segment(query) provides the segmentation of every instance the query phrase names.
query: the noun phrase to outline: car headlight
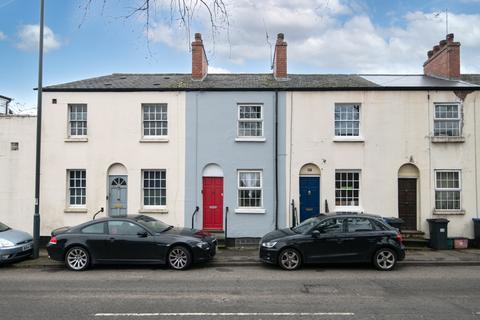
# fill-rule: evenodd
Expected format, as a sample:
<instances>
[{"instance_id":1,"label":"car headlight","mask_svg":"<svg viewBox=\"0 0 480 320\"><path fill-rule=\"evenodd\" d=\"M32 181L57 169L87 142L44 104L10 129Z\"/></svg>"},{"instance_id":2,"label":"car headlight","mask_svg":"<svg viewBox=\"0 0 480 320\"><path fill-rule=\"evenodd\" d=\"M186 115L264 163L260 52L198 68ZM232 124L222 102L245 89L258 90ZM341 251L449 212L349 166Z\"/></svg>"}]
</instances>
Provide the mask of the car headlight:
<instances>
[{"instance_id":1,"label":"car headlight","mask_svg":"<svg viewBox=\"0 0 480 320\"><path fill-rule=\"evenodd\" d=\"M278 241L269 241L271 242L266 242L262 243L262 246L268 248L272 248L276 245Z\"/></svg>"},{"instance_id":2,"label":"car headlight","mask_svg":"<svg viewBox=\"0 0 480 320\"><path fill-rule=\"evenodd\" d=\"M200 242L196 244L196 246L202 249L207 250L211 247L210 246L208 242Z\"/></svg>"},{"instance_id":3,"label":"car headlight","mask_svg":"<svg viewBox=\"0 0 480 320\"><path fill-rule=\"evenodd\" d=\"M5 247L11 247L15 245L14 243L8 240L4 239L0 239L0 248Z\"/></svg>"}]
</instances>

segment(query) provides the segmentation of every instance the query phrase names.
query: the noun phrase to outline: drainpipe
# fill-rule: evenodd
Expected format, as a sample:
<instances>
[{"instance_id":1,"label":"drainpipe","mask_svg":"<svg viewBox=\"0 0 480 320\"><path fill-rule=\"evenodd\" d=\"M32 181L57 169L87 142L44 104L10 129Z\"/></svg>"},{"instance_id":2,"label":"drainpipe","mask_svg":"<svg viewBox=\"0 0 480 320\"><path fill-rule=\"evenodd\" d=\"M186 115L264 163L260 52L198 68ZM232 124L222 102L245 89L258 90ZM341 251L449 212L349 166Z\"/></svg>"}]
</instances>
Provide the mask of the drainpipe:
<instances>
[{"instance_id":1,"label":"drainpipe","mask_svg":"<svg viewBox=\"0 0 480 320\"><path fill-rule=\"evenodd\" d=\"M477 149L477 128L476 113L477 95L476 93L474 100L474 106L473 104L474 110L474 139L475 169L475 200L476 214L476 218L480 217L479 216L478 199L478 176Z\"/></svg>"},{"instance_id":2,"label":"drainpipe","mask_svg":"<svg viewBox=\"0 0 480 320\"><path fill-rule=\"evenodd\" d=\"M275 139L274 137L275 142L274 146L275 158L274 162L275 178L275 230L278 230L278 202L279 198L278 177L278 90L275 90L275 133L274 131Z\"/></svg>"}]
</instances>

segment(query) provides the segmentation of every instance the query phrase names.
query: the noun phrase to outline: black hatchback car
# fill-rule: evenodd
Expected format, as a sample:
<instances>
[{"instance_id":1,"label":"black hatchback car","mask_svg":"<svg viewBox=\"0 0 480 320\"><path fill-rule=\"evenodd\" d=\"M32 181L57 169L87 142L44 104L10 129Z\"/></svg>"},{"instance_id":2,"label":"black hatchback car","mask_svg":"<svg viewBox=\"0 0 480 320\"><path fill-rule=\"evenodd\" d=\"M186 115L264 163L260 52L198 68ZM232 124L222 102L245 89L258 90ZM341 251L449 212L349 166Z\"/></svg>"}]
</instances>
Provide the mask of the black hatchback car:
<instances>
[{"instance_id":1,"label":"black hatchback car","mask_svg":"<svg viewBox=\"0 0 480 320\"><path fill-rule=\"evenodd\" d=\"M70 270L81 271L94 264L110 264L114 263L129 264L166 264L175 270L185 270L193 263L207 261L213 258L216 253L217 240L208 233L199 230L183 228L175 228L144 214L124 217L114 218L104 218L92 221L73 227L64 227L53 231L50 241L47 246L49 257L54 260L63 261Z\"/></svg>"},{"instance_id":2,"label":"black hatchback car","mask_svg":"<svg viewBox=\"0 0 480 320\"><path fill-rule=\"evenodd\" d=\"M349 213L339 213L315 216L304 221L296 227L273 231L263 237L260 246L260 259L266 263L277 264L287 270L294 270L300 268L305 263L333 263L356 262L371 262L377 269L387 271L393 269L398 261L405 258L405 248L402 243L402 238L398 230L384 223L381 217L373 215Z\"/></svg>"}]
</instances>

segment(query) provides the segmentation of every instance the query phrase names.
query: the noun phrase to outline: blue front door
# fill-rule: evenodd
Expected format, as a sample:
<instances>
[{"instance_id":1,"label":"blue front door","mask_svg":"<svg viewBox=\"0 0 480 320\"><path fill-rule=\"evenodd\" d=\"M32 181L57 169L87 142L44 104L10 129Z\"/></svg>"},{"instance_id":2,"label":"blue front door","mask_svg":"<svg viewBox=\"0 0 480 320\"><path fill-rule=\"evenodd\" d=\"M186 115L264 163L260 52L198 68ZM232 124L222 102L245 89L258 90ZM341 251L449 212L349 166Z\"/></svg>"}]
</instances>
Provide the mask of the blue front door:
<instances>
[{"instance_id":1,"label":"blue front door","mask_svg":"<svg viewBox=\"0 0 480 320\"><path fill-rule=\"evenodd\" d=\"M310 176L306 176L304 177L300 177L300 222L305 220L320 213L320 177Z\"/></svg>"},{"instance_id":2,"label":"blue front door","mask_svg":"<svg viewBox=\"0 0 480 320\"><path fill-rule=\"evenodd\" d=\"M127 215L127 176L114 176L110 175L109 178L109 217L122 217Z\"/></svg>"}]
</instances>

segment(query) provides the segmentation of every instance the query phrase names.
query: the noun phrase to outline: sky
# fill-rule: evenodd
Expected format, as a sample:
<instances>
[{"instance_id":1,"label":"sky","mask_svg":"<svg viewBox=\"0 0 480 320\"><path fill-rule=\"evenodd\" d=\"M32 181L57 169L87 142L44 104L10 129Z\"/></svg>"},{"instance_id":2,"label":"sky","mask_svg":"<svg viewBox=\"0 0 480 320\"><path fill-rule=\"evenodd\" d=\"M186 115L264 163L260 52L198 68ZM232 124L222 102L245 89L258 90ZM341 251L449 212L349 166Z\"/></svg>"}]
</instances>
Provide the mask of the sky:
<instances>
[{"instance_id":1,"label":"sky","mask_svg":"<svg viewBox=\"0 0 480 320\"><path fill-rule=\"evenodd\" d=\"M288 73L368 73L421 74L427 51L445 37L447 30L444 11L448 10L448 32L455 33L455 40L461 42L461 73L480 73L480 0L249 0L224 0L228 14L228 25L220 15L216 17L216 28L212 29L208 12L198 0L186 1L198 4L193 11L189 29L182 25L178 11L170 9L171 0L156 0L148 20L143 11L131 15L133 8L145 0L93 0L86 11L88 0L45 0L45 27L44 85L56 84L114 73L189 73L191 68L190 43L195 32L201 32L209 61L209 73L271 73L271 56L277 33L283 32L288 45ZM35 110L38 64L39 0L0 0L0 94L14 99L11 106L17 111Z\"/></svg>"}]
</instances>

